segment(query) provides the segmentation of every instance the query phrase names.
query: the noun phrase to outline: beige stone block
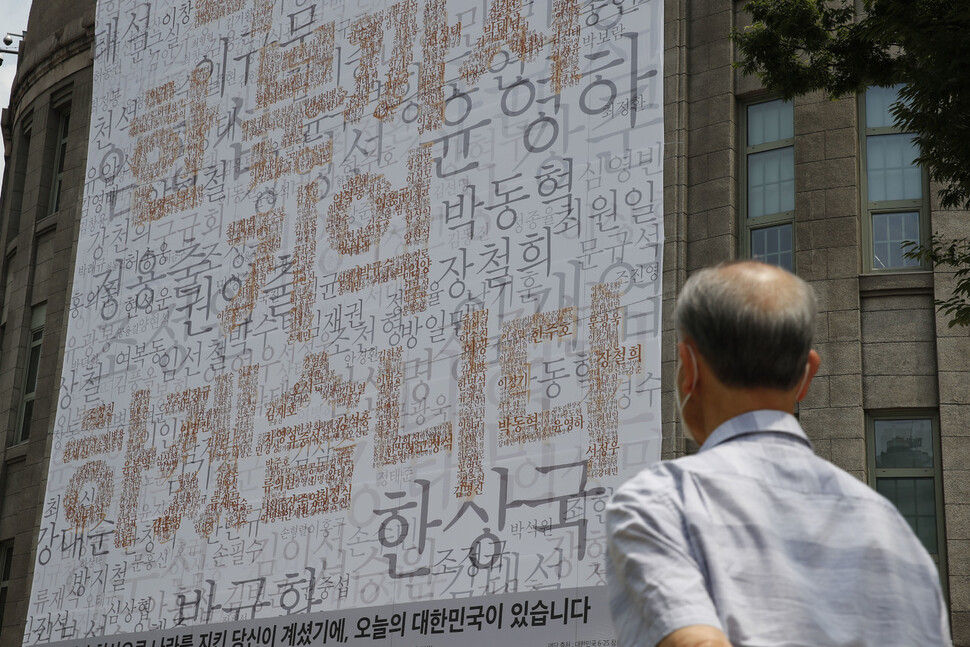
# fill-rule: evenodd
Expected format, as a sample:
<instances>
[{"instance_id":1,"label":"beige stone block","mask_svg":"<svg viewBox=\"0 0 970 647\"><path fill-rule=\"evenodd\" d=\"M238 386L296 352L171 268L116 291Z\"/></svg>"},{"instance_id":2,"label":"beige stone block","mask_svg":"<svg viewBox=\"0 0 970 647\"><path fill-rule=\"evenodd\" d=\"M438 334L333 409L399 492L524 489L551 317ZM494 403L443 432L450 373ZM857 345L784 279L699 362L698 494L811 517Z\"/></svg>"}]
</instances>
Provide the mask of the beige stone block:
<instances>
[{"instance_id":1,"label":"beige stone block","mask_svg":"<svg viewBox=\"0 0 970 647\"><path fill-rule=\"evenodd\" d=\"M679 272L668 269L663 272L663 304L662 315L666 323L669 309L671 315L674 306L678 288L677 283L680 277ZM664 267L667 268L673 267L673 260L676 256L673 245L666 245L664 251Z\"/></svg>"},{"instance_id":2,"label":"beige stone block","mask_svg":"<svg viewBox=\"0 0 970 647\"><path fill-rule=\"evenodd\" d=\"M939 375L940 403L966 405L970 405L970 373L962 371L956 372L943 370L942 366Z\"/></svg>"},{"instance_id":3,"label":"beige stone block","mask_svg":"<svg viewBox=\"0 0 970 647\"><path fill-rule=\"evenodd\" d=\"M853 244L858 238L858 223L854 217L828 218L819 217L812 220L804 220L797 214L796 227L796 245L802 249L821 249L845 247ZM813 192L821 195L824 192Z\"/></svg>"},{"instance_id":4,"label":"beige stone block","mask_svg":"<svg viewBox=\"0 0 970 647\"><path fill-rule=\"evenodd\" d=\"M809 390L806 396L799 405L800 410L821 408L830 406L830 384L829 377L825 375L816 375L810 384Z\"/></svg>"},{"instance_id":5,"label":"beige stone block","mask_svg":"<svg viewBox=\"0 0 970 647\"><path fill-rule=\"evenodd\" d=\"M826 130L824 135L825 145L825 157L830 158L839 158L846 157L855 159L857 155L858 149L857 128L853 126L849 127ZM858 165L853 162L858 170Z\"/></svg>"},{"instance_id":6,"label":"beige stone block","mask_svg":"<svg viewBox=\"0 0 970 647\"><path fill-rule=\"evenodd\" d=\"M687 52L686 41L687 33L681 33L681 28L686 25L686 21L673 20L668 18L664 23L664 79L668 78L673 75L686 72L686 56ZM672 100L680 97L671 97ZM685 42L681 42L682 37Z\"/></svg>"},{"instance_id":7,"label":"beige stone block","mask_svg":"<svg viewBox=\"0 0 970 647\"><path fill-rule=\"evenodd\" d=\"M970 436L970 407L960 404L955 404L941 403L939 407L940 425L941 435L964 436Z\"/></svg>"},{"instance_id":8,"label":"beige stone block","mask_svg":"<svg viewBox=\"0 0 970 647\"><path fill-rule=\"evenodd\" d=\"M661 396L662 424L675 423L679 421L679 415L675 391L671 390L662 391ZM670 380L669 384L673 384L674 380Z\"/></svg>"},{"instance_id":9,"label":"beige stone block","mask_svg":"<svg viewBox=\"0 0 970 647\"><path fill-rule=\"evenodd\" d=\"M731 205L709 210L703 214L707 221L707 229L710 236L737 235L737 224L736 211Z\"/></svg>"},{"instance_id":10,"label":"beige stone block","mask_svg":"<svg viewBox=\"0 0 970 647\"><path fill-rule=\"evenodd\" d=\"M723 69L727 67L728 71L732 71L734 43L728 38L722 38L708 43L708 48L709 64L712 69L719 68Z\"/></svg>"},{"instance_id":11,"label":"beige stone block","mask_svg":"<svg viewBox=\"0 0 970 647\"><path fill-rule=\"evenodd\" d=\"M966 436L949 436L941 438L941 453L942 465L944 470L961 470L970 464L970 437Z\"/></svg>"},{"instance_id":12,"label":"beige stone block","mask_svg":"<svg viewBox=\"0 0 970 647\"><path fill-rule=\"evenodd\" d=\"M950 326L951 317L947 313L936 311L936 336L941 338L948 337L953 337L957 338L964 337L970 337L970 329L963 326ZM953 291L952 286L946 290L941 289L938 283L934 288L935 293L943 298L949 298Z\"/></svg>"},{"instance_id":13,"label":"beige stone block","mask_svg":"<svg viewBox=\"0 0 970 647\"><path fill-rule=\"evenodd\" d=\"M734 74L734 90L736 95L740 98L753 98L762 95L765 91L759 79L754 75L745 75L742 71L738 70Z\"/></svg>"},{"instance_id":14,"label":"beige stone block","mask_svg":"<svg viewBox=\"0 0 970 647\"><path fill-rule=\"evenodd\" d=\"M689 52L691 73L697 73L710 70L719 70L729 75L733 73L731 66L733 44L728 38L723 38L694 46Z\"/></svg>"},{"instance_id":15,"label":"beige stone block","mask_svg":"<svg viewBox=\"0 0 970 647\"><path fill-rule=\"evenodd\" d=\"M855 217L828 217L823 220L813 222L817 244L821 247L830 248L840 248L857 244L859 232L858 222Z\"/></svg>"},{"instance_id":16,"label":"beige stone block","mask_svg":"<svg viewBox=\"0 0 970 647\"><path fill-rule=\"evenodd\" d=\"M795 272L799 277L813 285L818 282L827 279L827 257L826 250L821 250L812 248L802 249L797 249L803 247L798 235L800 224L796 222L796 235Z\"/></svg>"},{"instance_id":17,"label":"beige stone block","mask_svg":"<svg viewBox=\"0 0 970 647\"><path fill-rule=\"evenodd\" d=\"M860 247L855 244L839 247L832 247L828 249L827 268L827 277L831 279L840 278L854 278L858 276L861 268L861 258ZM857 235L844 242L851 243L859 239Z\"/></svg>"},{"instance_id":18,"label":"beige stone block","mask_svg":"<svg viewBox=\"0 0 970 647\"><path fill-rule=\"evenodd\" d=\"M857 278L838 279L814 281L812 285L817 295L819 312L855 309L859 309L859 301L858 282Z\"/></svg>"},{"instance_id":19,"label":"beige stone block","mask_svg":"<svg viewBox=\"0 0 970 647\"><path fill-rule=\"evenodd\" d=\"M847 471L864 474L866 467L866 459L865 440L863 436L858 438L853 438L833 439L831 442L831 450L832 454L829 460L837 466Z\"/></svg>"},{"instance_id":20,"label":"beige stone block","mask_svg":"<svg viewBox=\"0 0 970 647\"><path fill-rule=\"evenodd\" d=\"M688 51L689 68L691 74L698 74L712 69L709 49L710 43L705 43L697 42L692 32L688 38L694 43Z\"/></svg>"},{"instance_id":21,"label":"beige stone block","mask_svg":"<svg viewBox=\"0 0 970 647\"><path fill-rule=\"evenodd\" d=\"M815 454L820 457L831 462L832 448L832 441L829 439L817 439L810 436Z\"/></svg>"},{"instance_id":22,"label":"beige stone block","mask_svg":"<svg viewBox=\"0 0 970 647\"><path fill-rule=\"evenodd\" d=\"M932 375L922 376L864 376L863 380L864 398L865 408L870 409L919 408L930 408L935 407L938 400L936 379Z\"/></svg>"},{"instance_id":23,"label":"beige stone block","mask_svg":"<svg viewBox=\"0 0 970 647\"><path fill-rule=\"evenodd\" d=\"M693 100L688 103L688 115L691 128L702 128L717 123L724 123L724 119L730 112L731 107L730 95L710 97L700 100Z\"/></svg>"},{"instance_id":24,"label":"beige stone block","mask_svg":"<svg viewBox=\"0 0 970 647\"><path fill-rule=\"evenodd\" d=\"M867 342L933 341L935 337L935 328L932 311L915 309L905 310L905 317L899 311L885 310L862 311L861 316L861 323L863 339Z\"/></svg>"},{"instance_id":25,"label":"beige stone block","mask_svg":"<svg viewBox=\"0 0 970 647\"><path fill-rule=\"evenodd\" d=\"M862 381L858 375L833 375L828 378L829 382L829 401L831 406L838 407L855 407L863 405Z\"/></svg>"},{"instance_id":26,"label":"beige stone block","mask_svg":"<svg viewBox=\"0 0 970 647\"><path fill-rule=\"evenodd\" d=\"M828 407L817 409L804 409L800 411L800 420L803 427L811 439L826 439L830 440L846 438L864 438L865 429L864 410L860 407L850 407L842 408Z\"/></svg>"},{"instance_id":27,"label":"beige stone block","mask_svg":"<svg viewBox=\"0 0 970 647\"><path fill-rule=\"evenodd\" d=\"M674 59L668 55L665 61L665 74L663 82L663 89L665 105L665 120L664 124L665 140L664 155L667 160L673 156L683 156L686 142L679 131L687 126L687 103L683 100L683 96L686 91L687 75L674 73Z\"/></svg>"},{"instance_id":28,"label":"beige stone block","mask_svg":"<svg viewBox=\"0 0 970 647\"><path fill-rule=\"evenodd\" d=\"M951 572L949 580L949 591L950 609L955 612L970 611L970 576L964 575L958 575Z\"/></svg>"},{"instance_id":29,"label":"beige stone block","mask_svg":"<svg viewBox=\"0 0 970 647\"><path fill-rule=\"evenodd\" d=\"M942 312L938 311L935 313L937 333L938 338L959 338L970 334L970 328L966 328L958 325L950 326L951 316ZM937 289L935 293L948 299L952 292L945 292Z\"/></svg>"},{"instance_id":30,"label":"beige stone block","mask_svg":"<svg viewBox=\"0 0 970 647\"><path fill-rule=\"evenodd\" d=\"M937 349L940 366L946 370L955 371L965 371L970 372L970 337L946 337L937 339ZM967 386L970 390L970 374L968 374L968 382Z\"/></svg>"},{"instance_id":31,"label":"beige stone block","mask_svg":"<svg viewBox=\"0 0 970 647\"><path fill-rule=\"evenodd\" d=\"M690 40L693 47L700 45L717 41L728 40L732 29L732 15L730 10L724 11L715 11L717 7L711 7L711 11L704 14L697 14L693 2L691 6Z\"/></svg>"},{"instance_id":32,"label":"beige stone block","mask_svg":"<svg viewBox=\"0 0 970 647\"><path fill-rule=\"evenodd\" d=\"M703 183L708 181L713 178L709 172L709 155L705 154L699 154L688 157L687 164L688 182L691 186Z\"/></svg>"},{"instance_id":33,"label":"beige stone block","mask_svg":"<svg viewBox=\"0 0 970 647\"><path fill-rule=\"evenodd\" d=\"M753 20L750 12L745 10L747 3L735 3L735 8L734 17L736 29L742 29L749 26L753 23Z\"/></svg>"},{"instance_id":34,"label":"beige stone block","mask_svg":"<svg viewBox=\"0 0 970 647\"><path fill-rule=\"evenodd\" d=\"M699 241L703 241L709 239L711 235L708 229L708 219L704 216L702 211L692 211L687 217L687 224L686 237L689 244L687 248L691 248Z\"/></svg>"},{"instance_id":35,"label":"beige stone block","mask_svg":"<svg viewBox=\"0 0 970 647\"><path fill-rule=\"evenodd\" d=\"M965 504L970 502L970 470L966 469L967 465L962 465L955 469L943 469L943 481L944 505L957 504Z\"/></svg>"},{"instance_id":36,"label":"beige stone block","mask_svg":"<svg viewBox=\"0 0 970 647\"><path fill-rule=\"evenodd\" d=\"M813 339L813 346L826 342L830 340L829 323L828 317L821 313L820 312L816 319L816 327Z\"/></svg>"},{"instance_id":37,"label":"beige stone block","mask_svg":"<svg viewBox=\"0 0 970 647\"><path fill-rule=\"evenodd\" d=\"M844 375L861 373L861 348L858 342L824 342L816 345L816 349L821 358L820 375Z\"/></svg>"},{"instance_id":38,"label":"beige stone block","mask_svg":"<svg viewBox=\"0 0 970 647\"><path fill-rule=\"evenodd\" d=\"M796 171L796 185L805 189L817 190L835 187L854 186L856 182L855 163L854 158L839 158L832 160L825 160L805 163L797 166Z\"/></svg>"},{"instance_id":39,"label":"beige stone block","mask_svg":"<svg viewBox=\"0 0 970 647\"><path fill-rule=\"evenodd\" d=\"M947 538L951 540L956 539L970 539L970 505L966 504L950 504L945 507Z\"/></svg>"},{"instance_id":40,"label":"beige stone block","mask_svg":"<svg viewBox=\"0 0 970 647\"><path fill-rule=\"evenodd\" d=\"M831 188L824 190L825 198L825 208L824 215L827 217L833 217L850 216L857 219L858 213L858 199L859 201L858 189L855 185L842 187Z\"/></svg>"},{"instance_id":41,"label":"beige stone block","mask_svg":"<svg viewBox=\"0 0 970 647\"><path fill-rule=\"evenodd\" d=\"M709 171L712 177L728 177L735 178L737 173L737 155L733 149L722 149L708 153L708 157Z\"/></svg>"},{"instance_id":42,"label":"beige stone block","mask_svg":"<svg viewBox=\"0 0 970 647\"><path fill-rule=\"evenodd\" d=\"M852 310L829 311L823 315L827 320L828 324L828 336L827 341L856 341L860 339L861 335L861 328L860 319L858 311Z\"/></svg>"},{"instance_id":43,"label":"beige stone block","mask_svg":"<svg viewBox=\"0 0 970 647\"><path fill-rule=\"evenodd\" d=\"M820 116L820 106L816 98L812 94L801 98L795 103L794 116L794 133L796 137L810 133L822 131L824 128Z\"/></svg>"},{"instance_id":44,"label":"beige stone block","mask_svg":"<svg viewBox=\"0 0 970 647\"><path fill-rule=\"evenodd\" d=\"M933 227L934 231L938 231L943 237L958 238L966 237L966 221L968 212L961 210L941 210L934 208L932 213ZM935 198L937 194L940 185L936 184L930 192Z\"/></svg>"},{"instance_id":45,"label":"beige stone block","mask_svg":"<svg viewBox=\"0 0 970 647\"><path fill-rule=\"evenodd\" d=\"M668 25L673 22L684 20L688 18L687 6L680 0L664 0L664 11L665 21ZM705 7L705 14L709 0L699 0L697 5ZM674 41L669 39L665 41L668 44Z\"/></svg>"},{"instance_id":46,"label":"beige stone block","mask_svg":"<svg viewBox=\"0 0 970 647\"><path fill-rule=\"evenodd\" d=\"M795 142L795 165L796 189L807 190L814 189L815 187L800 182L800 178L804 177L800 172L803 164L810 162L820 161L825 159L825 132L812 132L796 137Z\"/></svg>"},{"instance_id":47,"label":"beige stone block","mask_svg":"<svg viewBox=\"0 0 970 647\"><path fill-rule=\"evenodd\" d=\"M734 203L735 185L733 179L727 176L722 176L689 188L688 193L688 202L691 212L700 212Z\"/></svg>"},{"instance_id":48,"label":"beige stone block","mask_svg":"<svg viewBox=\"0 0 970 647\"><path fill-rule=\"evenodd\" d=\"M730 260L734 258L737 242L735 236L720 236L697 241L691 245L688 251L687 268L689 272Z\"/></svg>"},{"instance_id":49,"label":"beige stone block","mask_svg":"<svg viewBox=\"0 0 970 647\"><path fill-rule=\"evenodd\" d=\"M868 293L861 300L861 307L864 312L885 311L898 313L913 310L926 313L924 318L928 321L932 320L932 310L933 306L931 296L927 294L882 294L877 293ZM893 289L892 284L888 284L885 289Z\"/></svg>"},{"instance_id":50,"label":"beige stone block","mask_svg":"<svg viewBox=\"0 0 970 647\"><path fill-rule=\"evenodd\" d=\"M689 143L689 152L691 156L726 150L731 151L734 145L732 129L726 128L719 122L714 124L695 129L692 128ZM725 176L728 169L724 169Z\"/></svg>"},{"instance_id":51,"label":"beige stone block","mask_svg":"<svg viewBox=\"0 0 970 647\"><path fill-rule=\"evenodd\" d=\"M952 608L950 613L951 625L951 632L953 643L956 647L963 647L970 644L970 612L966 611L953 611Z\"/></svg>"},{"instance_id":52,"label":"beige stone block","mask_svg":"<svg viewBox=\"0 0 970 647\"><path fill-rule=\"evenodd\" d=\"M952 271L948 268L935 268L932 273L933 279L933 288L936 294L948 294L955 289L957 280L955 275L955 271Z\"/></svg>"},{"instance_id":53,"label":"beige stone block","mask_svg":"<svg viewBox=\"0 0 970 647\"><path fill-rule=\"evenodd\" d=\"M830 100L829 97L819 92L821 108L827 126L834 124L845 124L847 129L855 131L857 128L858 110L858 105L855 97L851 96L835 100Z\"/></svg>"},{"instance_id":54,"label":"beige stone block","mask_svg":"<svg viewBox=\"0 0 970 647\"><path fill-rule=\"evenodd\" d=\"M869 376L905 376L909 375L932 376L935 380L936 366L935 345L931 342L906 342L904 343L864 343L862 348L863 354L863 372Z\"/></svg>"},{"instance_id":55,"label":"beige stone block","mask_svg":"<svg viewBox=\"0 0 970 647\"><path fill-rule=\"evenodd\" d=\"M800 223L824 217L825 211L825 192L818 190L809 190L807 186L805 189L796 191L795 202L795 218Z\"/></svg>"},{"instance_id":56,"label":"beige stone block","mask_svg":"<svg viewBox=\"0 0 970 647\"><path fill-rule=\"evenodd\" d=\"M694 99L702 99L730 93L732 86L732 74L729 68L720 68L713 70L709 70L697 73L691 73L688 80L688 88L689 96Z\"/></svg>"},{"instance_id":57,"label":"beige stone block","mask_svg":"<svg viewBox=\"0 0 970 647\"><path fill-rule=\"evenodd\" d=\"M666 460L675 457L677 450L677 440L674 424L664 424L662 433L661 450L662 459Z\"/></svg>"}]
</instances>

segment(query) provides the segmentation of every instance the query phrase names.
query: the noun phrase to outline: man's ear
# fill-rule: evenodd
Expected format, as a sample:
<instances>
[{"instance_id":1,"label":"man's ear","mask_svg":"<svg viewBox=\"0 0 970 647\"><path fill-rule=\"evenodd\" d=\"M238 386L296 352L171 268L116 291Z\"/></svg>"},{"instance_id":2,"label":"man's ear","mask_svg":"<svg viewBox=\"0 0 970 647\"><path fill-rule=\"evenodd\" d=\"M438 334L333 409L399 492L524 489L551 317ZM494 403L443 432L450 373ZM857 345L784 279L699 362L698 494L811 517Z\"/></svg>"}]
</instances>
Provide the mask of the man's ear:
<instances>
[{"instance_id":1,"label":"man's ear","mask_svg":"<svg viewBox=\"0 0 970 647\"><path fill-rule=\"evenodd\" d=\"M679 381L678 385L685 396L693 392L699 378L696 358L697 350L687 346L689 342L681 341L677 344L678 350L678 357L680 364L680 370L678 371Z\"/></svg>"},{"instance_id":2,"label":"man's ear","mask_svg":"<svg viewBox=\"0 0 970 647\"><path fill-rule=\"evenodd\" d=\"M819 369L821 362L820 355L814 350L810 350L807 362L807 372L806 377L799 391L796 395L796 401L801 402L807 395L811 382Z\"/></svg>"}]
</instances>

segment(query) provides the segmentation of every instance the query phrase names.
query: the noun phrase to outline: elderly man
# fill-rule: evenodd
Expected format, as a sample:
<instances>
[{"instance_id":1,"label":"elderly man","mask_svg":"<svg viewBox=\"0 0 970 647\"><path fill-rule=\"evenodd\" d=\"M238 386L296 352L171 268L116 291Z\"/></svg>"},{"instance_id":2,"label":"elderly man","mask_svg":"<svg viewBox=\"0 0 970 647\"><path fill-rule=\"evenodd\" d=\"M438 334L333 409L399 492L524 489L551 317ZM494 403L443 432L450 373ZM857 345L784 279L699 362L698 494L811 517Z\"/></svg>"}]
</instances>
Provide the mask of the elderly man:
<instances>
[{"instance_id":1,"label":"elderly man","mask_svg":"<svg viewBox=\"0 0 970 647\"><path fill-rule=\"evenodd\" d=\"M821 360L811 347L816 301L809 285L786 271L760 263L742 262L702 270L687 280L674 313L680 338L677 398L683 423L701 447L698 454L650 466L615 492L606 514L610 538L607 569L613 617L621 645L651 647L889 646L944 645L950 643L947 615L936 567L906 521L889 501L846 473L814 455L810 441L791 412L805 396Z\"/></svg>"}]
</instances>

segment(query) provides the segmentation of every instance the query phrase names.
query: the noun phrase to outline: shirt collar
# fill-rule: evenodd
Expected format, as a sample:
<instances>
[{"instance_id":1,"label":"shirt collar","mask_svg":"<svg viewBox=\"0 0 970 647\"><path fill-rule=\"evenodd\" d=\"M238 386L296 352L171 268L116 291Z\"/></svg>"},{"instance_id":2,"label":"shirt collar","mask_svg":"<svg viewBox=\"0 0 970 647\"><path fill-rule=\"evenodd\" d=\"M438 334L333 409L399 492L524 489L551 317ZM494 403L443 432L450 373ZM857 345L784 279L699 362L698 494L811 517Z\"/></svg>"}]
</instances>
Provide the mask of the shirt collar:
<instances>
[{"instance_id":1,"label":"shirt collar","mask_svg":"<svg viewBox=\"0 0 970 647\"><path fill-rule=\"evenodd\" d=\"M779 433L795 437L804 443L811 449L812 445L796 418L790 414L777 410L757 410L742 414L724 422L713 431L700 448L698 452L703 452L723 443L743 435L768 432Z\"/></svg>"}]
</instances>

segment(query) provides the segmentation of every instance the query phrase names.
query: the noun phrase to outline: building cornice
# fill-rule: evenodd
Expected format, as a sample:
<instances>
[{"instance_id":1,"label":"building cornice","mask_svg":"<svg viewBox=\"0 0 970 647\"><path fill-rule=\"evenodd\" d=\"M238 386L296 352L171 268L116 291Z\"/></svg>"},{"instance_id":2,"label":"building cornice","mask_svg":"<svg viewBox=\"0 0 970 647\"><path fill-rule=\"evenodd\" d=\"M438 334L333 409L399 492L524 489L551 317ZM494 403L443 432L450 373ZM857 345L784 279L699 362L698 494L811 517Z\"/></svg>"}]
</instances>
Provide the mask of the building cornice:
<instances>
[{"instance_id":1,"label":"building cornice","mask_svg":"<svg viewBox=\"0 0 970 647\"><path fill-rule=\"evenodd\" d=\"M30 33L26 35L27 44L22 50L22 58L12 87L10 105L13 110L11 125L20 117L21 108L31 103L34 95L42 93L45 88L44 81L51 73L76 59L72 64L80 70L93 64L94 24L90 16L85 16L66 25L40 43L30 42ZM53 85L62 80L65 75L60 73L49 80L49 85Z\"/></svg>"}]
</instances>

